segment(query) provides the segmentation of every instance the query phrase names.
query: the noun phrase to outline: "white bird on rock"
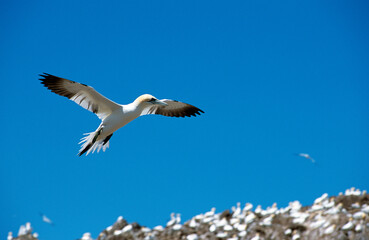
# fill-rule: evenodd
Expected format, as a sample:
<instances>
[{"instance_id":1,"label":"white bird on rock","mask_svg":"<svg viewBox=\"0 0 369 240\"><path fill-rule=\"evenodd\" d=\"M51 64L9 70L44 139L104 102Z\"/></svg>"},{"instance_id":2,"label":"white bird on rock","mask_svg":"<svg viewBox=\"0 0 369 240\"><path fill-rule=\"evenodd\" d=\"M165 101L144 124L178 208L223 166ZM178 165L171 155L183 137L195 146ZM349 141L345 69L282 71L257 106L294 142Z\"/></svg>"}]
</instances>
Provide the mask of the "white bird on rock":
<instances>
[{"instance_id":1,"label":"white bird on rock","mask_svg":"<svg viewBox=\"0 0 369 240\"><path fill-rule=\"evenodd\" d=\"M354 223L352 218L350 218L348 222L344 225L343 224L342 229L346 231L346 230L350 230L354 227Z\"/></svg>"},{"instance_id":2,"label":"white bird on rock","mask_svg":"<svg viewBox=\"0 0 369 240\"><path fill-rule=\"evenodd\" d=\"M167 223L166 226L169 227L170 227L176 224L176 220L175 213L171 212L173 213L170 214L171 218Z\"/></svg>"},{"instance_id":3,"label":"white bird on rock","mask_svg":"<svg viewBox=\"0 0 369 240\"><path fill-rule=\"evenodd\" d=\"M91 238L91 233L87 232L86 234L85 232L80 240L93 240L92 236Z\"/></svg>"},{"instance_id":4,"label":"white bird on rock","mask_svg":"<svg viewBox=\"0 0 369 240\"><path fill-rule=\"evenodd\" d=\"M45 73L41 75L41 83L51 91L59 95L66 97L80 105L82 107L96 114L102 121L96 131L84 135L88 135L81 139L82 146L79 152L79 156L85 153L88 154L95 151L99 152L101 148L105 151L109 146L109 140L115 131L142 115L157 114L170 117L189 117L199 115L204 112L200 109L189 104L169 99L164 99L160 100L151 95L147 94L141 95L132 103L125 105L121 105L114 102L105 97L89 86Z\"/></svg>"}]
</instances>

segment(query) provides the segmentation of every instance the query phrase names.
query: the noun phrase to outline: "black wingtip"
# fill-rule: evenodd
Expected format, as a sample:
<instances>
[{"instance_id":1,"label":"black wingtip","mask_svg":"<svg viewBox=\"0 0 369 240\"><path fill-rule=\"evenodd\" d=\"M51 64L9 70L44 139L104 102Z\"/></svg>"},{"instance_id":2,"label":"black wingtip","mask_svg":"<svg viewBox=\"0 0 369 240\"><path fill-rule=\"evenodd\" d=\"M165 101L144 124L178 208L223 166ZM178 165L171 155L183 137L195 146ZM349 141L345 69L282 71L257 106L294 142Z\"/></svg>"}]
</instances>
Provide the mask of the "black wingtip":
<instances>
[{"instance_id":1,"label":"black wingtip","mask_svg":"<svg viewBox=\"0 0 369 240\"><path fill-rule=\"evenodd\" d=\"M49 77L54 75L52 75L44 72L41 74L39 74L39 76L44 78ZM42 80L41 78L40 80Z\"/></svg>"},{"instance_id":2,"label":"black wingtip","mask_svg":"<svg viewBox=\"0 0 369 240\"><path fill-rule=\"evenodd\" d=\"M200 109L199 108L197 112L195 112L194 116L200 115L199 116L202 114L200 113L206 113L202 110ZM197 114L198 115L196 115L196 114Z\"/></svg>"},{"instance_id":3,"label":"black wingtip","mask_svg":"<svg viewBox=\"0 0 369 240\"><path fill-rule=\"evenodd\" d=\"M191 114L190 116L192 116L196 117L201 115L201 113L206 113L202 110L197 108L197 111Z\"/></svg>"},{"instance_id":4,"label":"black wingtip","mask_svg":"<svg viewBox=\"0 0 369 240\"><path fill-rule=\"evenodd\" d=\"M39 74L39 78L40 76L39 80L42 82L40 83L46 86L45 83L52 78L56 78L56 76L43 72L42 74Z\"/></svg>"}]
</instances>

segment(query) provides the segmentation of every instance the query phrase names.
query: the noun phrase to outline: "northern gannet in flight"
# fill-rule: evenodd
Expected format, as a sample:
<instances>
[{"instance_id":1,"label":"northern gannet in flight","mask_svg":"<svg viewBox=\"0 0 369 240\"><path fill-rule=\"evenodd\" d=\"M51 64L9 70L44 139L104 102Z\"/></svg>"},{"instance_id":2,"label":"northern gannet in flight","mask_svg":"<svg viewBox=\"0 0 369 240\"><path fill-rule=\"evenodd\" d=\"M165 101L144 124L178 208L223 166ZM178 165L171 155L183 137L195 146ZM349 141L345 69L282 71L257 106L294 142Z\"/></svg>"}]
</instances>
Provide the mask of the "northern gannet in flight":
<instances>
[{"instance_id":1,"label":"northern gannet in flight","mask_svg":"<svg viewBox=\"0 0 369 240\"><path fill-rule=\"evenodd\" d=\"M50 224L50 225L54 226L54 224L52 220L50 219L44 214L40 212L40 216L41 216L43 221Z\"/></svg>"},{"instance_id":2,"label":"northern gannet in flight","mask_svg":"<svg viewBox=\"0 0 369 240\"><path fill-rule=\"evenodd\" d=\"M296 153L296 155L310 160L313 162L311 163L315 163L315 161L309 154L305 153Z\"/></svg>"},{"instance_id":3,"label":"northern gannet in flight","mask_svg":"<svg viewBox=\"0 0 369 240\"><path fill-rule=\"evenodd\" d=\"M42 73L40 80L43 85L56 94L66 97L78 104L82 107L96 114L101 119L101 123L97 130L93 132L84 134L88 136L82 138L80 144L83 143L79 152L79 156L85 153L88 154L95 151L99 152L101 148L105 151L109 146L109 141L115 131L142 115L155 114L171 117L186 117L196 116L196 114L204 113L201 109L186 103L168 99L159 100L150 94L145 94L140 96L132 103L125 105L121 105L114 102L105 97L89 86L62 78L45 73Z\"/></svg>"}]
</instances>

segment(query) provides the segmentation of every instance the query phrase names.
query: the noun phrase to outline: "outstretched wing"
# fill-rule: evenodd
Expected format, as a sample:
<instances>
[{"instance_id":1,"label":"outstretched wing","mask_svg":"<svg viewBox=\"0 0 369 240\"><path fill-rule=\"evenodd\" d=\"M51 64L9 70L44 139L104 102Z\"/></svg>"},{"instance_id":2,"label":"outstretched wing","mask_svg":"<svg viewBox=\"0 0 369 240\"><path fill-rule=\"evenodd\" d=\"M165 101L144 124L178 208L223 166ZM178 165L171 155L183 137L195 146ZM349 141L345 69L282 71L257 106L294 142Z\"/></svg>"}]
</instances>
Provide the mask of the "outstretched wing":
<instances>
[{"instance_id":1,"label":"outstretched wing","mask_svg":"<svg viewBox=\"0 0 369 240\"><path fill-rule=\"evenodd\" d=\"M42 77L41 79L41 83L50 90L55 93L62 96L66 97L79 105L84 108L94 113L102 120L109 115L116 109L120 107L118 104L108 99L89 86L62 78L45 73L39 75Z\"/></svg>"},{"instance_id":2,"label":"outstretched wing","mask_svg":"<svg viewBox=\"0 0 369 240\"><path fill-rule=\"evenodd\" d=\"M164 116L173 117L189 117L199 115L205 112L200 109L192 105L174 100L167 99L166 99L159 100L166 103L166 106L160 105L156 105L149 107L148 107L143 111L141 115L155 114L159 114Z\"/></svg>"}]
</instances>

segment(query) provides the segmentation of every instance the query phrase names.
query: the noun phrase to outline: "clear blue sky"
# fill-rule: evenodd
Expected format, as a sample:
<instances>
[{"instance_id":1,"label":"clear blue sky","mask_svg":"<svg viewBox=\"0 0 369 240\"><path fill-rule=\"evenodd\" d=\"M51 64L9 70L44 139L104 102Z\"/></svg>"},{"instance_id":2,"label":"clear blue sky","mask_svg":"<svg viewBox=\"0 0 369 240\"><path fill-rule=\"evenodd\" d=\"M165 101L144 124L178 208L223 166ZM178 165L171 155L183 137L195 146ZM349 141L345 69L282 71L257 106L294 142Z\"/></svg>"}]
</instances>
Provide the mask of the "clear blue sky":
<instances>
[{"instance_id":1,"label":"clear blue sky","mask_svg":"<svg viewBox=\"0 0 369 240\"><path fill-rule=\"evenodd\" d=\"M37 1L2 1L0 7L0 42L1 116L0 205L0 238L4 240L8 231L17 232L20 225L30 221L42 240L76 239L89 230L94 237L121 215L129 221L152 227L166 224L171 212L181 213L184 221L215 206L219 212L239 203L261 204L265 208L275 202L282 208L290 201L300 200L305 206L325 192L333 196L353 186L369 190L369 96L369 6L367 1L170 1L65 1ZM177 119L160 116L141 117L115 133L107 152L77 158L79 140L83 133L95 130L99 124L98 118L67 99L53 94L40 84L37 74L45 72L90 85L104 95L121 104L129 103L142 93L149 93L159 98L177 99L194 105L204 110L205 114L196 118ZM310 153L316 160L317 165L293 155L300 152ZM55 222L54 228L40 220L40 210Z\"/></svg>"}]
</instances>

